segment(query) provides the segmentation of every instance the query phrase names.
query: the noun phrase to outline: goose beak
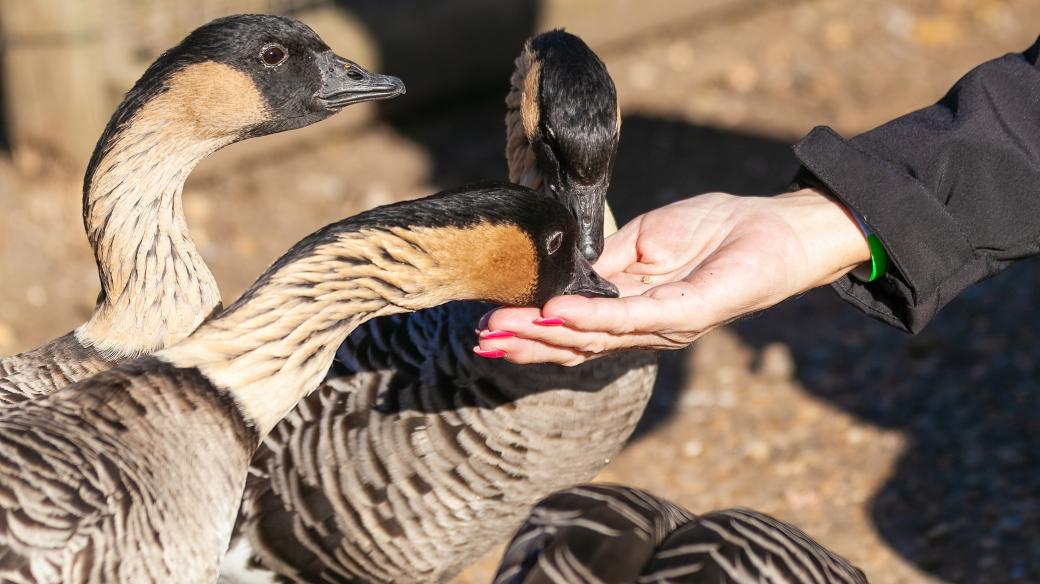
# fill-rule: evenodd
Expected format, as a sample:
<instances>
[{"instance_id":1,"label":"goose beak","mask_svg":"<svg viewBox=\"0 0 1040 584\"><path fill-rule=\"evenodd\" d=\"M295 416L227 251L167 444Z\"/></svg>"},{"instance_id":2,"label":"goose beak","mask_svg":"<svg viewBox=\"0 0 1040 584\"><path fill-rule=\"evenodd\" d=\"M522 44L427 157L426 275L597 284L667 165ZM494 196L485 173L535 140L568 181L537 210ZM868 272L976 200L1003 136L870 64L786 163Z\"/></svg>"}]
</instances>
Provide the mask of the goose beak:
<instances>
[{"instance_id":1,"label":"goose beak","mask_svg":"<svg viewBox=\"0 0 1040 584\"><path fill-rule=\"evenodd\" d=\"M571 209L579 223L578 247L584 258L591 262L596 261L602 252L604 243L604 208L606 197L605 188L594 187L588 190L584 190L572 196L571 201L564 201Z\"/></svg>"},{"instance_id":2,"label":"goose beak","mask_svg":"<svg viewBox=\"0 0 1040 584\"><path fill-rule=\"evenodd\" d=\"M549 188L563 204L569 209L576 219L579 227L578 240L578 248L584 258L591 262L596 261L602 252L604 243L604 208L606 200L606 192L608 183L583 186L561 184L555 188Z\"/></svg>"},{"instance_id":3,"label":"goose beak","mask_svg":"<svg viewBox=\"0 0 1040 584\"><path fill-rule=\"evenodd\" d=\"M569 295L580 295L588 297L598 297L615 298L619 296L619 291L614 285L597 274L589 263L583 257L578 259L579 264L573 274L571 280L565 288L562 294Z\"/></svg>"},{"instance_id":4,"label":"goose beak","mask_svg":"<svg viewBox=\"0 0 1040 584\"><path fill-rule=\"evenodd\" d=\"M372 73L356 64L329 51L325 51L317 56L322 82L321 87L314 97L329 110L337 111L350 104L366 101L388 99L405 94L406 90L402 81L397 77Z\"/></svg>"}]
</instances>

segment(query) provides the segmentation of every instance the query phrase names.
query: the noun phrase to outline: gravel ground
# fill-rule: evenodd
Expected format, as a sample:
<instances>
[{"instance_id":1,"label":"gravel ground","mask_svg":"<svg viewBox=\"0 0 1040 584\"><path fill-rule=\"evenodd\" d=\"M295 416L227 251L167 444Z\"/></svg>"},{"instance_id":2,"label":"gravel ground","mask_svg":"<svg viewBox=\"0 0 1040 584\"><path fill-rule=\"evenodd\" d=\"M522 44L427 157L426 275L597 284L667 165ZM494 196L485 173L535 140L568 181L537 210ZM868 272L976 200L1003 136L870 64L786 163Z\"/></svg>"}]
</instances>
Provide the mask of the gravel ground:
<instances>
[{"instance_id":1,"label":"gravel ground","mask_svg":"<svg viewBox=\"0 0 1040 584\"><path fill-rule=\"evenodd\" d=\"M822 289L707 336L689 350L665 355L657 391L636 439L599 478L652 490L697 512L735 505L754 507L791 521L864 568L873 582L1040 582L1040 400L1036 340L1040 317L1032 307L1040 276L1035 262L1025 262L968 292L946 309L924 333L912 338L868 320ZM735 1L716 13L598 48L619 85L625 118L612 198L621 219L688 194L712 190L764 195L783 189L795 166L787 145L817 124L829 124L848 136L932 101L977 62L1026 47L1036 36L1040 1ZM367 207L475 179L503 177L501 99L498 95L452 104L410 119L378 122L356 133L304 129L302 146L275 148L247 159L219 156L203 164L186 190L185 210L197 241L230 300L279 252L317 226ZM2 162L0 176L0 353L10 354L62 333L87 317L96 294L96 278L79 219L78 180L42 165L21 175ZM495 564L491 555L457 580L486 583Z\"/></svg>"}]
</instances>

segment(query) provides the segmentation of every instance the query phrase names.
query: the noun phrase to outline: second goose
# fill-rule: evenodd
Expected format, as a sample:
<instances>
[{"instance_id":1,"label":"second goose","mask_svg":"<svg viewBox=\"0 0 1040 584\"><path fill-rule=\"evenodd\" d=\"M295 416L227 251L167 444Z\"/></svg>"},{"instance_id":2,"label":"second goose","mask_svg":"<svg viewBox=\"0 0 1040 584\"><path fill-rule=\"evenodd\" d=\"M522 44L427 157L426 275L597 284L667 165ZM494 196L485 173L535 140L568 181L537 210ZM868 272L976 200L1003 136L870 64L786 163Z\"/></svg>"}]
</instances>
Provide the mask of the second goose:
<instances>
[{"instance_id":1,"label":"second goose","mask_svg":"<svg viewBox=\"0 0 1040 584\"><path fill-rule=\"evenodd\" d=\"M518 187L502 186L459 191L380 208L325 228L304 239L270 267L238 301L174 347L126 363L57 392L0 413L0 580L7 582L214 582L240 504L248 463L258 443L298 401L321 382L340 343L353 328L372 317L414 310L453 300L476 299L513 304L538 304L559 293L614 295L617 290L597 277L578 250L576 221L563 206L547 197Z\"/></svg>"}]
</instances>

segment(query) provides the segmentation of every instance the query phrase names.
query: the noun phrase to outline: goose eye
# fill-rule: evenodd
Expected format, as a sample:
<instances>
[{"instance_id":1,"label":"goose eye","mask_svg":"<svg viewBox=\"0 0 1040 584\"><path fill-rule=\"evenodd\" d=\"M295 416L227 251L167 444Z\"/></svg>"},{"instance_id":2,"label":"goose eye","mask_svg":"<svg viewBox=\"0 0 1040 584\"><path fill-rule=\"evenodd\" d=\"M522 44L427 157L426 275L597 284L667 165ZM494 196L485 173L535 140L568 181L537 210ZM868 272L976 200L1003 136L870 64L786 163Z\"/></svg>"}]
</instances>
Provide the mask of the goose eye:
<instances>
[{"instance_id":1,"label":"goose eye","mask_svg":"<svg viewBox=\"0 0 1040 584\"><path fill-rule=\"evenodd\" d=\"M562 245L563 237L563 233L558 231L549 236L547 243L547 253L551 255L558 251Z\"/></svg>"},{"instance_id":2,"label":"goose eye","mask_svg":"<svg viewBox=\"0 0 1040 584\"><path fill-rule=\"evenodd\" d=\"M260 53L260 57L265 66L272 67L277 66L284 62L288 56L288 52L282 45L273 44L264 47Z\"/></svg>"}]
</instances>

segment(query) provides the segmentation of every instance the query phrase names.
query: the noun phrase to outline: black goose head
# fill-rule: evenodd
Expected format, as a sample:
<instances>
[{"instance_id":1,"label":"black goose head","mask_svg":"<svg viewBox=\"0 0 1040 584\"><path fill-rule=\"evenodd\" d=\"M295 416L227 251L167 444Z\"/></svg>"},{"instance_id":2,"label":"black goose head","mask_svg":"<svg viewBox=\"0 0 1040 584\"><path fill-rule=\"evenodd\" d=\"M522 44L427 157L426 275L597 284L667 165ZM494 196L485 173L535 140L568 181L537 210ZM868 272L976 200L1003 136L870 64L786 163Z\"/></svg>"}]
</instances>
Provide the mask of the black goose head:
<instances>
[{"instance_id":1,"label":"black goose head","mask_svg":"<svg viewBox=\"0 0 1040 584\"><path fill-rule=\"evenodd\" d=\"M380 253L384 263L390 259L425 267L404 279L423 278L418 291L423 298L413 308L430 306L429 299L436 296L438 303L453 300L479 300L508 305L541 305L556 295L567 294L616 298L618 289L598 275L578 248L578 224L567 207L545 194L515 185L489 184L446 191L420 199L378 207L326 227L298 243L269 269L253 289L276 274L291 273L293 264L301 258L313 257L332 258L329 270L344 265L348 271L358 265L358 235L387 253ZM412 293L403 290L395 303L403 306L415 299L401 299ZM395 286L409 287L402 278ZM240 302L253 294L247 291ZM409 242L402 248L402 236Z\"/></svg>"},{"instance_id":2,"label":"black goose head","mask_svg":"<svg viewBox=\"0 0 1040 584\"><path fill-rule=\"evenodd\" d=\"M561 30L555 30L532 37L518 63L527 63L524 82L523 125L547 190L572 210L580 225L580 248L586 259L595 260L602 251L605 196L609 185L620 132L620 116L615 86L603 62L580 38Z\"/></svg>"},{"instance_id":3,"label":"black goose head","mask_svg":"<svg viewBox=\"0 0 1040 584\"><path fill-rule=\"evenodd\" d=\"M164 123L183 126L184 137L213 138L228 143L243 139L302 127L323 120L351 103L396 97L406 92L403 83L395 77L371 73L354 63L335 54L311 28L296 20L281 16L246 14L220 18L201 26L151 64L125 97L110 120L95 150L87 175L88 185L94 167L127 128L139 117L161 117Z\"/></svg>"}]
</instances>

